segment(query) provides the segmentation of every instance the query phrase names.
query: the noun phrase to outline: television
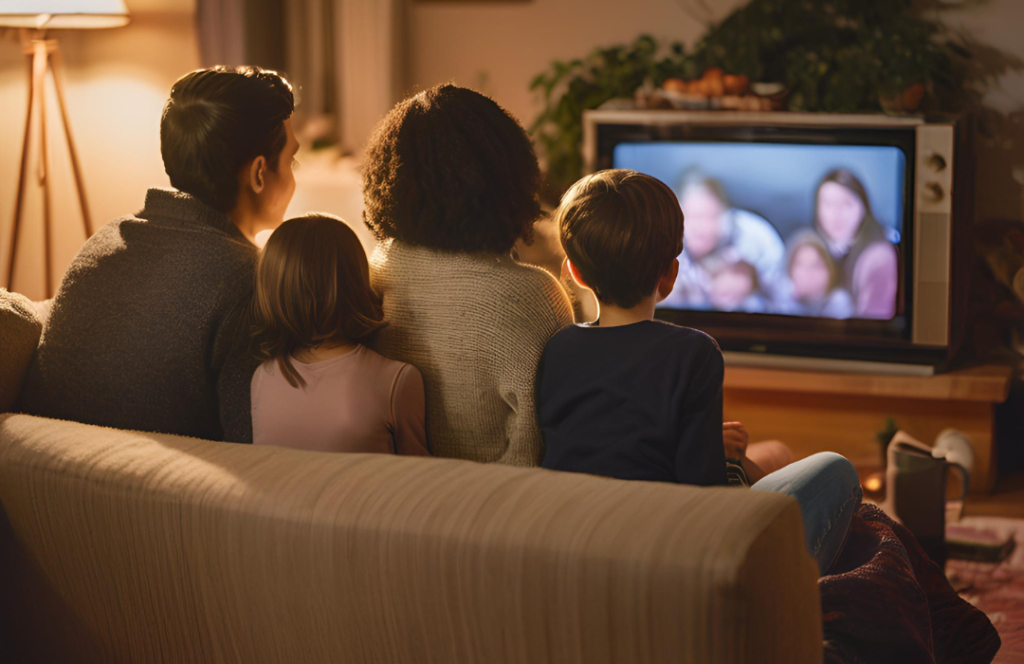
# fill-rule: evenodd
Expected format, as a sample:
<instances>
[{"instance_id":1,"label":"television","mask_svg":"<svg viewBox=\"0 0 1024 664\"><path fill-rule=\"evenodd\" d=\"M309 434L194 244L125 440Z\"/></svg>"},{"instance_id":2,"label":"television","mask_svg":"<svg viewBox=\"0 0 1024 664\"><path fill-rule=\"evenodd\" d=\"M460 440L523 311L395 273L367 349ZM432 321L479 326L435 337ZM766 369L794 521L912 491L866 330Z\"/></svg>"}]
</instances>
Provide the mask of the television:
<instances>
[{"instance_id":1,"label":"television","mask_svg":"<svg viewBox=\"0 0 1024 664\"><path fill-rule=\"evenodd\" d=\"M657 177L676 193L685 216L684 246L674 292L656 309L659 318L703 330L717 339L729 363L926 375L947 366L963 337L964 308L970 269L971 171L966 124L955 119L776 112L641 110L587 110L583 119L583 160L587 172L615 168L633 169Z\"/></svg>"}]
</instances>

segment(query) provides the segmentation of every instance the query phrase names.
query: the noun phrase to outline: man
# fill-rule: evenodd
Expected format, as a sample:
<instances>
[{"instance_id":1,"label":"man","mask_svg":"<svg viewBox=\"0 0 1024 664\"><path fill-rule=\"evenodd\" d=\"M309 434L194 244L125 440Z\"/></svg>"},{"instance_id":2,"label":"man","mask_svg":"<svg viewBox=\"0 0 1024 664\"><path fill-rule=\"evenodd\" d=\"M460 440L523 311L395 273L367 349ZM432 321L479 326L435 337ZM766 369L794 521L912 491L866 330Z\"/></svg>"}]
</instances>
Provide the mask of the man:
<instances>
[{"instance_id":1,"label":"man","mask_svg":"<svg viewBox=\"0 0 1024 664\"><path fill-rule=\"evenodd\" d=\"M253 242L256 233L279 226L294 191L293 162L298 146L289 122L295 105L290 83L276 73L253 67L233 69L219 67L195 71L179 79L173 87L161 120L161 150L166 171L175 190L150 189L142 212L110 222L85 244L64 276L22 394L22 408L30 413L100 425L237 442L251 442L249 385L256 363L249 348L249 314L257 250Z\"/></svg>"}]
</instances>

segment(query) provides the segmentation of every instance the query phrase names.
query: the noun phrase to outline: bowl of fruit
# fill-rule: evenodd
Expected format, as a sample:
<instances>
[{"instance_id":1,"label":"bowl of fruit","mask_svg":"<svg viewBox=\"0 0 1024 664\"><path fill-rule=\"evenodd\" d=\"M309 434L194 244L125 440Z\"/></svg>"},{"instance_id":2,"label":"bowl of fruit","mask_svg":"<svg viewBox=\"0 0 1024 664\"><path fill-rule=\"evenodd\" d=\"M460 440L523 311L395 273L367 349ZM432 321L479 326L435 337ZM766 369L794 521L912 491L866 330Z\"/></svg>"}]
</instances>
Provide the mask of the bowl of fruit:
<instances>
[{"instance_id":1,"label":"bowl of fruit","mask_svg":"<svg viewBox=\"0 0 1024 664\"><path fill-rule=\"evenodd\" d=\"M781 86L759 83L752 85L747 76L725 73L721 68L710 68L698 79L688 81L678 78L667 78L659 90L654 91L649 107L668 107L684 110L716 110L769 111L777 108L785 89ZM757 93L762 90L768 94L763 95Z\"/></svg>"}]
</instances>

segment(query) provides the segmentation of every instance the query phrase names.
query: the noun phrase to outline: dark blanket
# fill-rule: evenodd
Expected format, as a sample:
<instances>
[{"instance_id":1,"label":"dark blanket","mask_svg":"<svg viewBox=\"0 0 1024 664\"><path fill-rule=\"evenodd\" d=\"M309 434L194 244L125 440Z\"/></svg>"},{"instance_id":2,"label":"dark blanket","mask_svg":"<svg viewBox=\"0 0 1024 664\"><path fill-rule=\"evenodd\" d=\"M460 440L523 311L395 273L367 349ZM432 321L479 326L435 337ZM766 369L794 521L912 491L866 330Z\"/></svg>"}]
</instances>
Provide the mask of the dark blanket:
<instances>
[{"instance_id":1,"label":"dark blanket","mask_svg":"<svg viewBox=\"0 0 1024 664\"><path fill-rule=\"evenodd\" d=\"M852 521L848 540L830 575L819 580L824 621L825 661L829 664L883 664L889 662L901 664L989 664L1000 647L999 635L986 616L957 595L940 568L928 558L910 531L895 523L874 505L862 505Z\"/></svg>"}]
</instances>

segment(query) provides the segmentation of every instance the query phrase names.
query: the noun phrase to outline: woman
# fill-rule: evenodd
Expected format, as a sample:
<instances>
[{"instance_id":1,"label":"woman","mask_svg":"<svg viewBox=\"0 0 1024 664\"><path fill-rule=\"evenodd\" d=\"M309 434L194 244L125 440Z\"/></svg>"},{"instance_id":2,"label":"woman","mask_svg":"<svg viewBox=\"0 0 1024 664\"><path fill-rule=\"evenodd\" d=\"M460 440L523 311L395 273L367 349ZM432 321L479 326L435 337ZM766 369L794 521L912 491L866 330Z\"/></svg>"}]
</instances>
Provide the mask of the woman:
<instances>
[{"instance_id":1,"label":"woman","mask_svg":"<svg viewBox=\"0 0 1024 664\"><path fill-rule=\"evenodd\" d=\"M426 388L427 432L434 455L526 466L538 465L544 453L534 409L534 380L539 358L550 335L573 322L568 298L553 277L541 269L516 263L509 254L518 239L531 240L533 226L541 213L537 198L541 175L530 140L516 120L491 99L465 88L442 84L399 103L377 126L367 148L364 176L365 221L381 242L371 260L371 282L383 298L387 325L371 343L375 351L420 368Z\"/></svg>"},{"instance_id":2,"label":"woman","mask_svg":"<svg viewBox=\"0 0 1024 664\"><path fill-rule=\"evenodd\" d=\"M817 188L814 227L824 240L831 256L838 264L843 275L844 286L851 292L854 301L853 316L859 318L890 319L895 315L898 283L898 258L895 248L889 241L883 228L874 216L866 190L860 181L848 170L836 169L826 175Z\"/></svg>"}]
</instances>

